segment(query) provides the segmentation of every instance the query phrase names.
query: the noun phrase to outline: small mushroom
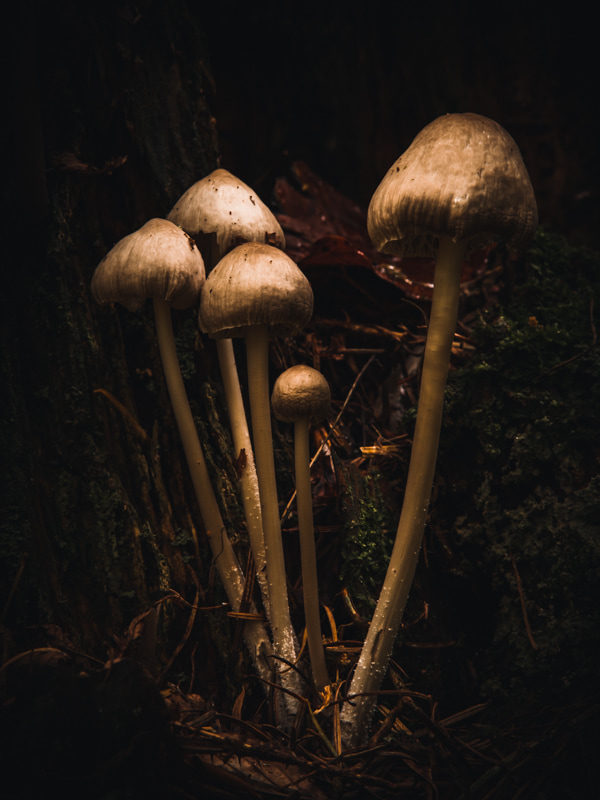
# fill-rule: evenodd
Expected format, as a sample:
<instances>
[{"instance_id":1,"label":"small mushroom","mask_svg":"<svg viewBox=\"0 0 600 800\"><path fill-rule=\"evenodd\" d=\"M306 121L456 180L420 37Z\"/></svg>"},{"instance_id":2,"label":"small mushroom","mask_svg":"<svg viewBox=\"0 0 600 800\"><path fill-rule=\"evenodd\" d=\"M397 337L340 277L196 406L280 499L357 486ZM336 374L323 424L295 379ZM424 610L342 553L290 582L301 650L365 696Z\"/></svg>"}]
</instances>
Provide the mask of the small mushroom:
<instances>
[{"instance_id":1,"label":"small mushroom","mask_svg":"<svg viewBox=\"0 0 600 800\"><path fill-rule=\"evenodd\" d=\"M327 381L319 371L308 366L296 365L283 372L275 382L271 399L274 415L281 421L294 423L296 496L301 554L303 592L307 637L313 676L317 688L321 691L330 683L326 663L321 631L313 514L310 476L309 425L321 422L329 413L331 401L330 389Z\"/></svg>"},{"instance_id":2,"label":"small mushroom","mask_svg":"<svg viewBox=\"0 0 600 800\"><path fill-rule=\"evenodd\" d=\"M348 694L360 695L353 704L346 704L341 715L343 735L347 742L353 744L366 732L376 693L386 670L415 571L427 515L436 462L450 352L457 321L461 272L465 255L494 241L503 240L511 251L525 248L537 227L537 209L531 183L516 143L500 125L485 117L471 113L444 115L426 126L388 172L373 195L368 212L368 231L376 247L384 252L404 256L436 256L432 304L421 378L415 432L403 504L396 538L387 573Z\"/></svg>"},{"instance_id":3,"label":"small mushroom","mask_svg":"<svg viewBox=\"0 0 600 800\"><path fill-rule=\"evenodd\" d=\"M207 272L211 271L221 258L234 247L248 241L257 241L283 248L285 244L284 234L275 216L250 187L226 170L217 169L191 186L175 204L167 218L194 238L203 255ZM235 456L243 455L243 467L240 471L240 486L249 538L264 606L270 617L270 602L266 574L266 559L258 483L253 453L231 338L218 338L216 345L230 421Z\"/></svg>"},{"instance_id":4,"label":"small mushroom","mask_svg":"<svg viewBox=\"0 0 600 800\"><path fill-rule=\"evenodd\" d=\"M182 378L174 340L170 306L179 309L188 308L198 301L206 277L203 260L193 240L173 223L162 219L152 219L135 232L123 238L110 250L97 267L92 279L92 293L99 303L119 302L131 311L138 310L149 297L153 300L158 342L166 381L201 514L219 574L233 610L239 610L244 588L244 577L228 537L212 487ZM260 675L268 678L270 667L264 653L268 638L261 624L253 622L245 626L245 638Z\"/></svg>"},{"instance_id":5,"label":"small mushroom","mask_svg":"<svg viewBox=\"0 0 600 800\"><path fill-rule=\"evenodd\" d=\"M273 450L268 363L269 334L291 335L303 327L311 318L313 305L312 290L308 281L296 264L282 251L272 246L250 241L235 248L222 258L209 275L201 295L199 314L199 324L202 331L214 337L246 337L248 384L254 449L259 485L266 552L274 654L291 662L296 658L295 638L290 619Z\"/></svg>"}]
</instances>

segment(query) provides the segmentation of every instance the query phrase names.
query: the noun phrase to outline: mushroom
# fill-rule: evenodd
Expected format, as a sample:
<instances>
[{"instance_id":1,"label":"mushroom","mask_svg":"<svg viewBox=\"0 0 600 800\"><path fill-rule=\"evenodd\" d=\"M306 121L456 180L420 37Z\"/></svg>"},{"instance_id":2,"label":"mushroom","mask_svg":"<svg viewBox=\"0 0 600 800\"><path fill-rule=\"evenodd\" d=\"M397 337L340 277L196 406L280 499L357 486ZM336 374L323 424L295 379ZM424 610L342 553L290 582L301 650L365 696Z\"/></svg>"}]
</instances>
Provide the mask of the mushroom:
<instances>
[{"instance_id":1,"label":"mushroom","mask_svg":"<svg viewBox=\"0 0 600 800\"><path fill-rule=\"evenodd\" d=\"M185 230L196 242L204 258L208 271L228 252L236 246L248 241L257 241L282 248L286 245L282 228L273 214L252 189L225 169L217 169L191 186L175 204L167 218Z\"/></svg>"},{"instance_id":2,"label":"mushroom","mask_svg":"<svg viewBox=\"0 0 600 800\"><path fill-rule=\"evenodd\" d=\"M269 334L291 335L303 327L312 316L313 300L312 290L307 279L295 263L282 250L255 241L238 246L224 256L208 276L201 295L199 314L199 324L202 331L216 338L245 337L246 345L249 395L255 458L259 484L266 553L274 655L291 663L296 659L295 637L290 619L276 482L271 425L268 362ZM285 681L292 685L297 681L286 673Z\"/></svg>"},{"instance_id":3,"label":"mushroom","mask_svg":"<svg viewBox=\"0 0 600 800\"><path fill-rule=\"evenodd\" d=\"M294 422L296 494L300 544L304 607L308 645L313 676L317 689L321 691L330 683L327 670L321 632L313 515L310 475L309 426L320 422L329 414L331 400L330 389L327 381L319 371L308 366L296 365L283 372L275 382L271 399L274 415L281 421Z\"/></svg>"},{"instance_id":4,"label":"mushroom","mask_svg":"<svg viewBox=\"0 0 600 800\"><path fill-rule=\"evenodd\" d=\"M352 745L367 729L375 695L384 676L416 568L427 515L436 462L450 352L457 321L461 272L466 254L493 241L503 240L511 251L522 250L530 240L537 225L537 210L532 185L515 141L498 123L473 113L443 115L425 127L402 156L391 167L372 197L368 212L368 231L373 242L380 251L403 256L436 256L431 314L424 356L413 445L399 525L387 573L348 694L357 696L352 704L345 704L341 717L344 739Z\"/></svg>"},{"instance_id":5,"label":"mushroom","mask_svg":"<svg viewBox=\"0 0 600 800\"><path fill-rule=\"evenodd\" d=\"M247 241L258 241L282 248L286 245L284 234L275 216L250 187L226 170L217 169L191 186L175 204L167 218L194 238L203 255L206 268L208 273L224 255L236 246ZM227 404L235 454L243 465L240 471L240 486L250 543L265 609L270 617L270 603L266 572L266 559L258 483L253 453L231 338L216 339L216 346Z\"/></svg>"},{"instance_id":6,"label":"mushroom","mask_svg":"<svg viewBox=\"0 0 600 800\"><path fill-rule=\"evenodd\" d=\"M153 299L157 336L166 382L200 510L217 568L232 608L239 611L244 588L244 577L226 531L212 487L182 378L174 340L170 307L185 309L197 302L205 279L203 260L193 240L173 223L163 219L151 219L138 230L119 241L100 262L92 278L92 292L98 303L119 302L131 311L139 310L149 296ZM244 635L260 676L267 678L270 668L266 654L269 648L268 638L261 623L251 622L245 626Z\"/></svg>"}]
</instances>

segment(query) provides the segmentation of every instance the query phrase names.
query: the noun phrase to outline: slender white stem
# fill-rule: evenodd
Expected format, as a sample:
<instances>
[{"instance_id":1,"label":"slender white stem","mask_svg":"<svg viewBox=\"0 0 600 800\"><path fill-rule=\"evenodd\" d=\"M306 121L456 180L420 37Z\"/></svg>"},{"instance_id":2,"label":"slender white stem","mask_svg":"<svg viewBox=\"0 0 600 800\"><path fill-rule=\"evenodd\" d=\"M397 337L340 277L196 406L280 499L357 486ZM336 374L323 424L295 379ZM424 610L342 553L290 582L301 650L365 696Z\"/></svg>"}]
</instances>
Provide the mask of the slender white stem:
<instances>
[{"instance_id":1,"label":"slender white stem","mask_svg":"<svg viewBox=\"0 0 600 800\"><path fill-rule=\"evenodd\" d=\"M235 456L240 462L240 487L251 548L264 607L270 619L270 605L266 566L266 559L259 488L254 457L235 359L232 339L216 339L216 346L227 404Z\"/></svg>"},{"instance_id":2,"label":"slender white stem","mask_svg":"<svg viewBox=\"0 0 600 800\"><path fill-rule=\"evenodd\" d=\"M296 643L290 617L284 557L277 492L272 433L268 368L268 328L264 326L251 326L246 334L248 382L254 449L260 493L266 554L274 654L291 662L296 662ZM297 693L299 682L296 672L277 663L283 686ZM290 713L296 713L297 702L286 696L286 703Z\"/></svg>"},{"instance_id":3,"label":"slender white stem","mask_svg":"<svg viewBox=\"0 0 600 800\"><path fill-rule=\"evenodd\" d=\"M298 515L304 606L307 636L312 672L317 689L322 690L330 683L326 663L321 631L319 597L317 574L317 565L314 536L314 526L310 472L309 435L309 421L305 418L295 421L295 456L296 498Z\"/></svg>"},{"instance_id":4,"label":"slender white stem","mask_svg":"<svg viewBox=\"0 0 600 800\"><path fill-rule=\"evenodd\" d=\"M342 735L347 745L354 746L367 734L376 696L386 671L414 576L426 521L436 463L450 353L456 325L460 290L460 279L465 247L444 237L440 242L435 270L432 306L423 364L415 431L403 504L395 542L385 579L349 690L349 696L358 695L351 702L344 705L341 716Z\"/></svg>"},{"instance_id":5,"label":"slender white stem","mask_svg":"<svg viewBox=\"0 0 600 800\"><path fill-rule=\"evenodd\" d=\"M180 370L173 333L170 307L163 299L153 298L158 342L166 381L176 421L182 442L194 489L218 573L224 586L230 604L235 612L239 610L244 588L244 577L226 530L214 493ZM244 637L260 677L268 680L271 668L269 661L269 639L262 623L253 621L244 624Z\"/></svg>"}]
</instances>

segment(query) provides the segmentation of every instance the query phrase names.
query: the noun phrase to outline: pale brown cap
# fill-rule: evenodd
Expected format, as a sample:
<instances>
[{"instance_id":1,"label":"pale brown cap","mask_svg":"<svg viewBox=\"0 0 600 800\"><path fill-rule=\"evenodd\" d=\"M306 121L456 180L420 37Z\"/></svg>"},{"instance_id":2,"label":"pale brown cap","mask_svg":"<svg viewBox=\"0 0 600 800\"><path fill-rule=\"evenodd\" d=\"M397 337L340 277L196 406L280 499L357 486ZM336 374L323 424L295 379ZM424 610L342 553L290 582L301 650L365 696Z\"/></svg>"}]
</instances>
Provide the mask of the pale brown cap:
<instances>
[{"instance_id":1,"label":"pale brown cap","mask_svg":"<svg viewBox=\"0 0 600 800\"><path fill-rule=\"evenodd\" d=\"M240 244L249 241L257 241L281 248L285 248L285 239L283 231L273 212L267 207L250 187L226 170L217 169L190 187L181 197L168 215L168 219L178 225L195 239L205 259L208 271L229 251Z\"/></svg>"},{"instance_id":2,"label":"pale brown cap","mask_svg":"<svg viewBox=\"0 0 600 800\"><path fill-rule=\"evenodd\" d=\"M254 325L266 325L279 335L290 335L303 327L311 319L313 307L313 294L309 281L293 260L278 248L255 242L249 242L235 248L222 258L208 276L200 299L199 322L201 330L217 338L243 336L247 328Z\"/></svg>"},{"instance_id":3,"label":"pale brown cap","mask_svg":"<svg viewBox=\"0 0 600 800\"><path fill-rule=\"evenodd\" d=\"M317 370L305 365L297 365L288 369L279 375L274 385L271 400L274 413L277 419L286 422L294 422L306 418L313 424L321 422L330 412L331 398L329 384L323 375Z\"/></svg>"},{"instance_id":4,"label":"pale brown cap","mask_svg":"<svg viewBox=\"0 0 600 800\"><path fill-rule=\"evenodd\" d=\"M373 242L380 251L403 256L435 256L439 236L448 236L455 242L466 242L468 252L499 240L504 240L510 250L519 251L529 242L537 226L537 207L531 182L516 143L500 125L485 117L471 113L447 115L437 118L420 132L406 151L392 166L373 195L368 212L368 231Z\"/></svg>"},{"instance_id":5,"label":"pale brown cap","mask_svg":"<svg viewBox=\"0 0 600 800\"><path fill-rule=\"evenodd\" d=\"M91 285L94 298L100 303L119 302L131 311L137 311L149 297L162 298L176 309L185 309L197 302L205 279L205 271L202 257L193 239L174 224L166 220L157 218L150 220L139 229L121 240L111 249L96 268Z\"/></svg>"}]
</instances>

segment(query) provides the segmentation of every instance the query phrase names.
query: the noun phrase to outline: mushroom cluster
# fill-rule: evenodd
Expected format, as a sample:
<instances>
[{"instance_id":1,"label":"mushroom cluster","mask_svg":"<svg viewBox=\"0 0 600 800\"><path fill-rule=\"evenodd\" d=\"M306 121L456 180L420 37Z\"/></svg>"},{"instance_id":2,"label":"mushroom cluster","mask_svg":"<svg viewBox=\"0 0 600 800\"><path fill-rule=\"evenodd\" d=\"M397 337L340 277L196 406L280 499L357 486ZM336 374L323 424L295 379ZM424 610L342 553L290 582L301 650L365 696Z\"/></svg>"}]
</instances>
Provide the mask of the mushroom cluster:
<instances>
[{"instance_id":1,"label":"mushroom cluster","mask_svg":"<svg viewBox=\"0 0 600 800\"><path fill-rule=\"evenodd\" d=\"M136 312L150 296L153 300L158 343L166 381L196 496L217 569L233 609L240 610L244 588L244 577L226 530L213 489L182 377L175 345L170 308L185 309L197 303L205 280L204 262L193 240L173 223L162 219L152 219L137 231L123 238L110 250L97 267L92 279L92 293L99 303L117 302ZM263 625L255 621L245 626L244 636L259 674L266 679L272 670L268 658L270 644Z\"/></svg>"},{"instance_id":2,"label":"mushroom cluster","mask_svg":"<svg viewBox=\"0 0 600 800\"><path fill-rule=\"evenodd\" d=\"M240 608L245 582L215 498L182 379L174 343L170 309L198 308L198 328L216 341L236 457L244 455L240 484L250 544L270 633L255 613L244 625L244 635L258 673L267 686L275 680L285 691L279 694L280 725L290 727L298 711L298 698L306 693L296 664L301 656L290 613L272 437L272 417L294 424L295 474L305 620L312 682L323 698L330 684L321 629L309 459L309 428L328 416L331 400L329 384L315 368L296 364L277 377L270 393L269 338L294 335L310 322L314 298L307 277L284 251L285 239L276 218L247 185L221 168L194 184L182 195L165 220L154 219L116 245L98 265L91 287L98 302L119 302L134 311L152 296L158 340L167 383L212 554L234 611ZM385 580L340 715L342 741L353 747L367 734L372 709L387 667L413 579L427 516L436 463L449 359L457 321L463 261L472 250L501 239L514 252L525 247L537 226L537 211L531 183L515 142L500 125L478 114L447 114L428 125L392 166L374 194L368 210L368 233L378 250L402 256L436 256L432 303L423 361L414 438L398 529ZM235 361L233 339L245 340L248 396L252 436L246 419L244 399Z\"/></svg>"},{"instance_id":3,"label":"mushroom cluster","mask_svg":"<svg viewBox=\"0 0 600 800\"><path fill-rule=\"evenodd\" d=\"M193 238L202 253L207 273L211 272L222 257L239 244L256 241L283 249L285 245L285 236L275 216L250 187L226 170L217 169L192 185L178 200L168 215L169 220L179 226ZM229 416L236 461L243 465L240 471L240 488L252 554L265 610L270 619L270 597L266 569L266 556L258 480L233 345L231 338L221 336L215 341Z\"/></svg>"},{"instance_id":4,"label":"mushroom cluster","mask_svg":"<svg viewBox=\"0 0 600 800\"><path fill-rule=\"evenodd\" d=\"M217 170L195 184L180 198L166 219L154 219L116 244L99 264L91 281L94 298L101 303L119 303L136 312L149 297L153 299L158 343L166 382L201 514L217 568L233 611L240 610L246 582L219 510L181 374L172 328L171 308L182 310L198 305L200 329L216 340L236 455L244 455L240 486L252 552L271 635L254 612L244 624L244 636L258 673L267 686L275 670L287 691L283 705L284 724L298 711L297 694L302 691L295 666L299 649L290 617L273 452L268 363L268 344L270 335L290 335L301 329L312 316L313 298L309 282L295 263L283 251L285 240L277 220L251 189L225 170ZM246 339L249 399L253 432L250 437L231 339L242 336ZM322 689L326 682L324 663L319 662L315 684ZM307 586L317 587L308 577Z\"/></svg>"}]
</instances>

